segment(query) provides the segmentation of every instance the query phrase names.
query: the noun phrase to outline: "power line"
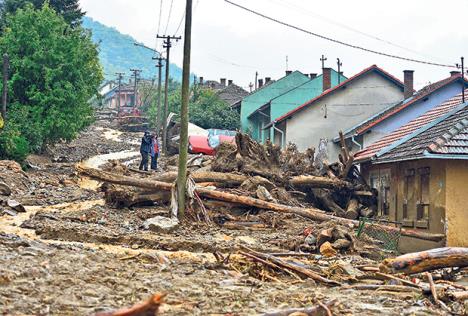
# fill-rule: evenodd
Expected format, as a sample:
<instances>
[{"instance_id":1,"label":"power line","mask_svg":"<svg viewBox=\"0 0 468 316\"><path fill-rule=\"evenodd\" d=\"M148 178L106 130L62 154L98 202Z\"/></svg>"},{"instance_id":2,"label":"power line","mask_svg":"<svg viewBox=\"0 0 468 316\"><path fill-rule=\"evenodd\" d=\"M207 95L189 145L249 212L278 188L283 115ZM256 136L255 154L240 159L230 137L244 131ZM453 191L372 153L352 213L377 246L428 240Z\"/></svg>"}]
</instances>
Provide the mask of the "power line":
<instances>
[{"instance_id":1,"label":"power line","mask_svg":"<svg viewBox=\"0 0 468 316\"><path fill-rule=\"evenodd\" d=\"M160 0L159 14L158 25L157 34L159 34L161 25L162 15L163 4L163 0ZM155 47L156 51L158 47L158 40L160 39L156 38L156 49Z\"/></svg>"},{"instance_id":2,"label":"power line","mask_svg":"<svg viewBox=\"0 0 468 316\"><path fill-rule=\"evenodd\" d=\"M253 14L274 22L282 25L302 32L325 40L338 44L352 48L375 54L387 57L406 61L423 64L443 67L452 68L456 68L456 66L452 65L438 63L409 58L382 52L366 48L356 45L344 42L340 40L334 39L302 28L276 19L261 13L235 3L228 0L224 0L225 2L249 12Z\"/></svg>"},{"instance_id":3,"label":"power line","mask_svg":"<svg viewBox=\"0 0 468 316\"><path fill-rule=\"evenodd\" d=\"M177 28L174 34L177 35L183 22L185 19L185 13L186 13L184 9L184 12L179 23ZM195 12L198 6L200 0L197 0L196 5L195 3L194 9L193 11Z\"/></svg>"},{"instance_id":4,"label":"power line","mask_svg":"<svg viewBox=\"0 0 468 316\"><path fill-rule=\"evenodd\" d=\"M350 31L364 36L384 43L419 55L421 56L439 59L439 58L425 54L392 42L374 35L367 33L349 26L337 21L333 20L329 18L318 14L307 9L288 2L284 0L272 0L279 3L283 2L285 6L289 5L289 7L294 8L299 12L305 12L318 18L329 23Z\"/></svg>"},{"instance_id":5,"label":"power line","mask_svg":"<svg viewBox=\"0 0 468 316\"><path fill-rule=\"evenodd\" d=\"M172 12L173 6L173 4L174 0L171 0L170 8L169 10L167 22L166 27L164 33L165 34L167 34L167 30L169 25ZM158 33L156 34L159 34L159 30Z\"/></svg>"}]
</instances>

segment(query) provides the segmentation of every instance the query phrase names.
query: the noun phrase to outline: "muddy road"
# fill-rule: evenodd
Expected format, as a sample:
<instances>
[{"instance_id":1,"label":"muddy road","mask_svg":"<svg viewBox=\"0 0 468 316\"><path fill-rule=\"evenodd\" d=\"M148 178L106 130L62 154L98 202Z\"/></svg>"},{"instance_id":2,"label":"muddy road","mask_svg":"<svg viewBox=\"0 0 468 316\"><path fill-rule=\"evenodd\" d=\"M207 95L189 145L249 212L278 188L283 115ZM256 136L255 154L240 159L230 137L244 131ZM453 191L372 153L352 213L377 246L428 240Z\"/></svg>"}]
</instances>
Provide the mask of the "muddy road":
<instances>
[{"instance_id":1,"label":"muddy road","mask_svg":"<svg viewBox=\"0 0 468 316\"><path fill-rule=\"evenodd\" d=\"M141 134L121 133L107 123L97 122L70 144L61 144L48 150L48 155L29 157L30 169L25 173L4 166L0 179L12 186L14 199L22 203L27 211L14 216L6 214L0 215L0 315L85 315L132 305L158 292L169 293L162 309L162 315L255 315L284 308L310 306L336 299L338 303L333 309L334 315L432 315L442 313L433 309L426 298L415 292L358 291L347 287L327 287L310 280L298 280L283 276L255 277L259 266L248 264L235 253L243 246L266 252L287 252L294 247L306 226L317 224L292 215L263 213L267 217L275 221L275 228L251 231L226 229L215 224L182 223L176 231L167 234L150 232L141 228L145 220L158 215L168 215L169 209L163 206L140 207L129 209L114 209L106 205L98 182L77 176L73 165L78 162L97 168L104 166L113 158L135 167L138 163L138 144ZM357 253L326 259L316 255L310 255L310 265L329 269L331 278L342 278L333 272L338 261L364 265L375 265L375 253L362 244ZM221 264L212 253L232 254L232 264Z\"/></svg>"}]
</instances>

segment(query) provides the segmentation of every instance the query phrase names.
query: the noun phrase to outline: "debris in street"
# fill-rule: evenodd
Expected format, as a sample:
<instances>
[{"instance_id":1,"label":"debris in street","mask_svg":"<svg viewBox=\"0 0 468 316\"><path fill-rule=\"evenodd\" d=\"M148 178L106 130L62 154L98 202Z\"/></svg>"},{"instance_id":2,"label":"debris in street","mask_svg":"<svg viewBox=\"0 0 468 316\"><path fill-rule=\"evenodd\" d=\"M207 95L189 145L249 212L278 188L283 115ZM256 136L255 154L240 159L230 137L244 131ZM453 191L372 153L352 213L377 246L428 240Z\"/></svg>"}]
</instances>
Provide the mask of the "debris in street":
<instances>
[{"instance_id":1,"label":"debris in street","mask_svg":"<svg viewBox=\"0 0 468 316\"><path fill-rule=\"evenodd\" d=\"M143 228L146 230L150 230L156 232L165 233L169 233L178 228L179 222L177 219L164 217L162 216L158 216L146 220L143 224Z\"/></svg>"},{"instance_id":2,"label":"debris in street","mask_svg":"<svg viewBox=\"0 0 468 316\"><path fill-rule=\"evenodd\" d=\"M136 305L128 309L124 309L116 311L111 312L107 312L97 313L93 316L153 316L158 314L158 311L161 305L164 301L166 294L159 293L154 295L145 302Z\"/></svg>"},{"instance_id":3,"label":"debris in street","mask_svg":"<svg viewBox=\"0 0 468 316\"><path fill-rule=\"evenodd\" d=\"M26 212L26 211L23 205L20 203L18 201L9 199L8 201L7 199L6 205L17 212Z\"/></svg>"},{"instance_id":4,"label":"debris in street","mask_svg":"<svg viewBox=\"0 0 468 316\"><path fill-rule=\"evenodd\" d=\"M306 308L293 308L275 312L271 312L263 314L263 316L328 316L332 315L331 308L337 303L336 300L334 300L324 303L319 303L318 306Z\"/></svg>"}]
</instances>

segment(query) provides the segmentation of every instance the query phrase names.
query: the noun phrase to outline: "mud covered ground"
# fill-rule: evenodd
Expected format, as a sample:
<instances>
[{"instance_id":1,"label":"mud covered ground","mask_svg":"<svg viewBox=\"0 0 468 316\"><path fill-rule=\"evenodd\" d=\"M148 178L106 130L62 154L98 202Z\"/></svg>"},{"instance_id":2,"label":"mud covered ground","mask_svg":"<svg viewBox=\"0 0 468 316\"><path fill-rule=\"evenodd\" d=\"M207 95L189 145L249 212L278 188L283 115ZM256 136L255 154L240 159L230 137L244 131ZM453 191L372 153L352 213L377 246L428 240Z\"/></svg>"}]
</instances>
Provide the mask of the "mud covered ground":
<instances>
[{"instance_id":1,"label":"mud covered ground","mask_svg":"<svg viewBox=\"0 0 468 316\"><path fill-rule=\"evenodd\" d=\"M274 227L258 230L232 230L212 224L183 223L174 233L162 234L143 230L142 225L147 218L169 214L167 207L159 206L124 209L113 209L106 205L95 181L79 178L74 169L74 163L80 161L95 167L104 166L109 159L119 159L135 166L140 134L118 132L108 124L99 121L70 144L61 144L48 150L48 156L32 157L27 161L31 168L25 173L4 170L2 180L15 186L13 197L25 205L27 212L13 216L0 214L0 315L89 315L95 312L130 306L157 292L168 292L162 315L254 315L285 308L309 306L336 300L337 304L333 309L333 315L431 315L443 313L434 309L428 298L415 291L409 292L358 291L347 286L327 287L310 280L299 280L280 274L267 278L259 277L260 267L247 261L236 253L243 246L267 253L294 251L302 237L303 229L309 226L319 229L327 227L292 215L266 213L250 215L246 220L275 223ZM355 251L329 259L312 254L306 260L309 269L326 274L333 279L342 281L342 275L334 273L332 268L340 261L354 264L375 266L384 254L373 244L357 241ZM232 256L224 263L217 262L213 253Z\"/></svg>"}]
</instances>

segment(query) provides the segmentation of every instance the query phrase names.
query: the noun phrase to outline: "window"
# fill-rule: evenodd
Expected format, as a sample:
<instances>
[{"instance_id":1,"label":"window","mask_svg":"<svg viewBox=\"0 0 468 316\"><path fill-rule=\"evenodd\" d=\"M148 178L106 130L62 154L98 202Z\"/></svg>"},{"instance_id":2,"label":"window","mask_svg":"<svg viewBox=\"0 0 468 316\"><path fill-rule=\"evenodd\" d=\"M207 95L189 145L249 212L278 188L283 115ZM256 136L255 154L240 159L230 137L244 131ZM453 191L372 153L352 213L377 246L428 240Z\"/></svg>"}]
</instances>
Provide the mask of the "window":
<instances>
[{"instance_id":1,"label":"window","mask_svg":"<svg viewBox=\"0 0 468 316\"><path fill-rule=\"evenodd\" d=\"M405 172L404 184L403 193L403 213L402 215L403 219L409 219L409 211L410 207L415 204L413 204L415 184L415 170L413 169L407 169Z\"/></svg>"},{"instance_id":2,"label":"window","mask_svg":"<svg viewBox=\"0 0 468 316\"><path fill-rule=\"evenodd\" d=\"M418 169L419 179L420 180L419 201L417 209L417 220L429 220L430 194L430 167L425 167L427 168L422 168Z\"/></svg>"}]
</instances>

